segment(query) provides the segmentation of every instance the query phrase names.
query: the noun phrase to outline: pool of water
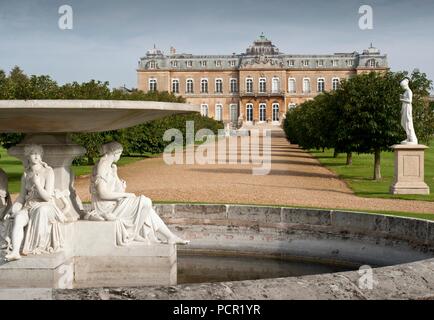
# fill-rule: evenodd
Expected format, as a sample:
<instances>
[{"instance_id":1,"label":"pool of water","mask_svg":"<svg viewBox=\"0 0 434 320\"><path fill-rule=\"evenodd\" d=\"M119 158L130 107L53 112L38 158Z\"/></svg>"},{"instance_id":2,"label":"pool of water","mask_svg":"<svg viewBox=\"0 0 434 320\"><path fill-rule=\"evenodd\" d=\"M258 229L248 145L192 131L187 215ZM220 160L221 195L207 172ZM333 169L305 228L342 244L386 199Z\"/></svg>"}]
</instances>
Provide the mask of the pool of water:
<instances>
[{"instance_id":1,"label":"pool of water","mask_svg":"<svg viewBox=\"0 0 434 320\"><path fill-rule=\"evenodd\" d=\"M358 266L349 266L330 264L319 262L303 261L288 257L282 258L272 257L250 256L230 254L206 254L178 253L178 284L200 283L207 282L237 281L285 277L291 277L356 270Z\"/></svg>"}]
</instances>

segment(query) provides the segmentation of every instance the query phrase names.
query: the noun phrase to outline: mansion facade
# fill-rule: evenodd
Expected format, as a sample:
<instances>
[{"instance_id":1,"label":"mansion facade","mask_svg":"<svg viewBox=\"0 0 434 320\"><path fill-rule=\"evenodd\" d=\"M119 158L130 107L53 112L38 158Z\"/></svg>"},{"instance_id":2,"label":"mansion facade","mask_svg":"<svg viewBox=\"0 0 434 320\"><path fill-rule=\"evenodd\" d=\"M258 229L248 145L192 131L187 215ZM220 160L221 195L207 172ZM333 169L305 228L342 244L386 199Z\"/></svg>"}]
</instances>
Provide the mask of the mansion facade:
<instances>
[{"instance_id":1,"label":"mansion facade","mask_svg":"<svg viewBox=\"0 0 434 320\"><path fill-rule=\"evenodd\" d=\"M178 54L172 47L169 55L165 55L155 47L147 52L146 56L140 59L137 71L138 79L138 89L148 92L154 90L171 92L185 97L188 103L200 105L202 114L227 123L237 124L241 119L244 124L270 123L278 125L289 108L293 108L307 100L311 99L322 92L337 89L341 80L356 74L374 71L388 71L387 56L372 46L361 53L338 53L326 55L303 55L283 54L262 34L243 54L221 55L204 55Z\"/></svg>"}]
</instances>

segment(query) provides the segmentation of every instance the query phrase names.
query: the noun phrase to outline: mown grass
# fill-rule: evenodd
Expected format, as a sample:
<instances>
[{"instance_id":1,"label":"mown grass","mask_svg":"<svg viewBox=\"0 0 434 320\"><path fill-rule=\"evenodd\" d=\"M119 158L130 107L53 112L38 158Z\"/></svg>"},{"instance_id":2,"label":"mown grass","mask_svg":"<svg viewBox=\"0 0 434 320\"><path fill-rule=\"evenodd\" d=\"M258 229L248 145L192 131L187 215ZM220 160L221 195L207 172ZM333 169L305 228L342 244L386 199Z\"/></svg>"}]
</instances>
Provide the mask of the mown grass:
<instances>
[{"instance_id":1,"label":"mown grass","mask_svg":"<svg viewBox=\"0 0 434 320\"><path fill-rule=\"evenodd\" d=\"M309 151L319 160L321 164L338 174L340 178L344 179L348 185L358 196L365 197L401 199L413 200L434 201L434 147L429 147L425 152L425 181L430 188L431 193L428 195L393 195L389 193L389 189L392 183L394 172L394 152L382 152L381 157L381 167L382 179L378 181L373 180L374 164L374 156L371 154L353 154L353 165L346 165L346 154L341 154L336 158L333 157L333 149L328 149L324 151L313 150ZM434 146L434 140L433 140L430 146Z\"/></svg>"}]
</instances>

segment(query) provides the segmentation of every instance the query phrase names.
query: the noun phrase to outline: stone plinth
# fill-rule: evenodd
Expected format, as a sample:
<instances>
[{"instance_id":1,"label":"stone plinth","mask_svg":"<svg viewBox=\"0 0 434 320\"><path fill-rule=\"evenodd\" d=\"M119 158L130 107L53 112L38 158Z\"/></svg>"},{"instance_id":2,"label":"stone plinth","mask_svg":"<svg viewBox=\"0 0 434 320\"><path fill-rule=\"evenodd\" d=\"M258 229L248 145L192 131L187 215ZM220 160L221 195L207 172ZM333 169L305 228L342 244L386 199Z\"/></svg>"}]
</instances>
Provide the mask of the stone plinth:
<instances>
[{"instance_id":1,"label":"stone plinth","mask_svg":"<svg viewBox=\"0 0 434 320\"><path fill-rule=\"evenodd\" d=\"M404 145L403 144L391 146L395 151L395 166L393 183L390 189L390 194L418 194L425 195L430 193L429 186L424 181L424 152L428 147L424 145Z\"/></svg>"},{"instance_id":2,"label":"stone plinth","mask_svg":"<svg viewBox=\"0 0 434 320\"><path fill-rule=\"evenodd\" d=\"M128 246L116 246L115 237L115 222L101 222L79 221L64 225L65 247L62 252L51 254L23 256L21 260L5 263L0 261L0 291L4 298L10 288L12 295L17 289L34 288L61 288L68 289L75 288L133 286L160 285L175 285L177 281L176 245L134 243Z\"/></svg>"}]
</instances>

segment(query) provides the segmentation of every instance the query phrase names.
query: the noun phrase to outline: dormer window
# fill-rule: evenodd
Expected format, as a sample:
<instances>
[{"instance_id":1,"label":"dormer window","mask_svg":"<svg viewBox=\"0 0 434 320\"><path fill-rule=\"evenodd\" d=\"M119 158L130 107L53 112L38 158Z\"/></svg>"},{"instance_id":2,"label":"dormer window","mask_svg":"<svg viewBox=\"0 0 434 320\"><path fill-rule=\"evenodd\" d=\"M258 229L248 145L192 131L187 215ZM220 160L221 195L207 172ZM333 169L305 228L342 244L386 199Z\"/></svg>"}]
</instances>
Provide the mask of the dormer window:
<instances>
[{"instance_id":1,"label":"dormer window","mask_svg":"<svg viewBox=\"0 0 434 320\"><path fill-rule=\"evenodd\" d=\"M324 65L324 61L322 60L318 60L317 63L318 68L319 67L323 67Z\"/></svg>"},{"instance_id":2,"label":"dormer window","mask_svg":"<svg viewBox=\"0 0 434 320\"><path fill-rule=\"evenodd\" d=\"M346 65L349 67L353 66L353 60L346 60Z\"/></svg>"},{"instance_id":3,"label":"dormer window","mask_svg":"<svg viewBox=\"0 0 434 320\"><path fill-rule=\"evenodd\" d=\"M204 60L200 62L201 67L206 67L207 66L207 62L208 61Z\"/></svg>"},{"instance_id":4,"label":"dormer window","mask_svg":"<svg viewBox=\"0 0 434 320\"><path fill-rule=\"evenodd\" d=\"M188 67L192 67L193 63L191 60L187 60L189 61L186 61L186 66Z\"/></svg>"},{"instance_id":5,"label":"dormer window","mask_svg":"<svg viewBox=\"0 0 434 320\"><path fill-rule=\"evenodd\" d=\"M369 67L373 67L372 68L376 67L376 61L373 59L369 60L368 63Z\"/></svg>"},{"instance_id":6,"label":"dormer window","mask_svg":"<svg viewBox=\"0 0 434 320\"><path fill-rule=\"evenodd\" d=\"M332 60L332 65L333 67L337 67L338 65L338 60Z\"/></svg>"},{"instance_id":7,"label":"dormer window","mask_svg":"<svg viewBox=\"0 0 434 320\"><path fill-rule=\"evenodd\" d=\"M307 67L309 66L309 60L302 60L302 66Z\"/></svg>"},{"instance_id":8,"label":"dormer window","mask_svg":"<svg viewBox=\"0 0 434 320\"><path fill-rule=\"evenodd\" d=\"M176 61L171 61L171 65L173 68L177 68L178 66L178 61L174 60Z\"/></svg>"},{"instance_id":9,"label":"dormer window","mask_svg":"<svg viewBox=\"0 0 434 320\"><path fill-rule=\"evenodd\" d=\"M215 66L217 67L221 67L221 61L220 60L216 60L215 62Z\"/></svg>"},{"instance_id":10,"label":"dormer window","mask_svg":"<svg viewBox=\"0 0 434 320\"><path fill-rule=\"evenodd\" d=\"M232 60L230 62L230 66L233 67L237 66L236 65L236 61Z\"/></svg>"},{"instance_id":11,"label":"dormer window","mask_svg":"<svg viewBox=\"0 0 434 320\"><path fill-rule=\"evenodd\" d=\"M294 67L295 65L295 60L289 60L288 63L289 68L290 67Z\"/></svg>"},{"instance_id":12,"label":"dormer window","mask_svg":"<svg viewBox=\"0 0 434 320\"><path fill-rule=\"evenodd\" d=\"M149 64L149 68L151 69L155 69L156 67L156 62L154 61L150 61Z\"/></svg>"}]
</instances>

